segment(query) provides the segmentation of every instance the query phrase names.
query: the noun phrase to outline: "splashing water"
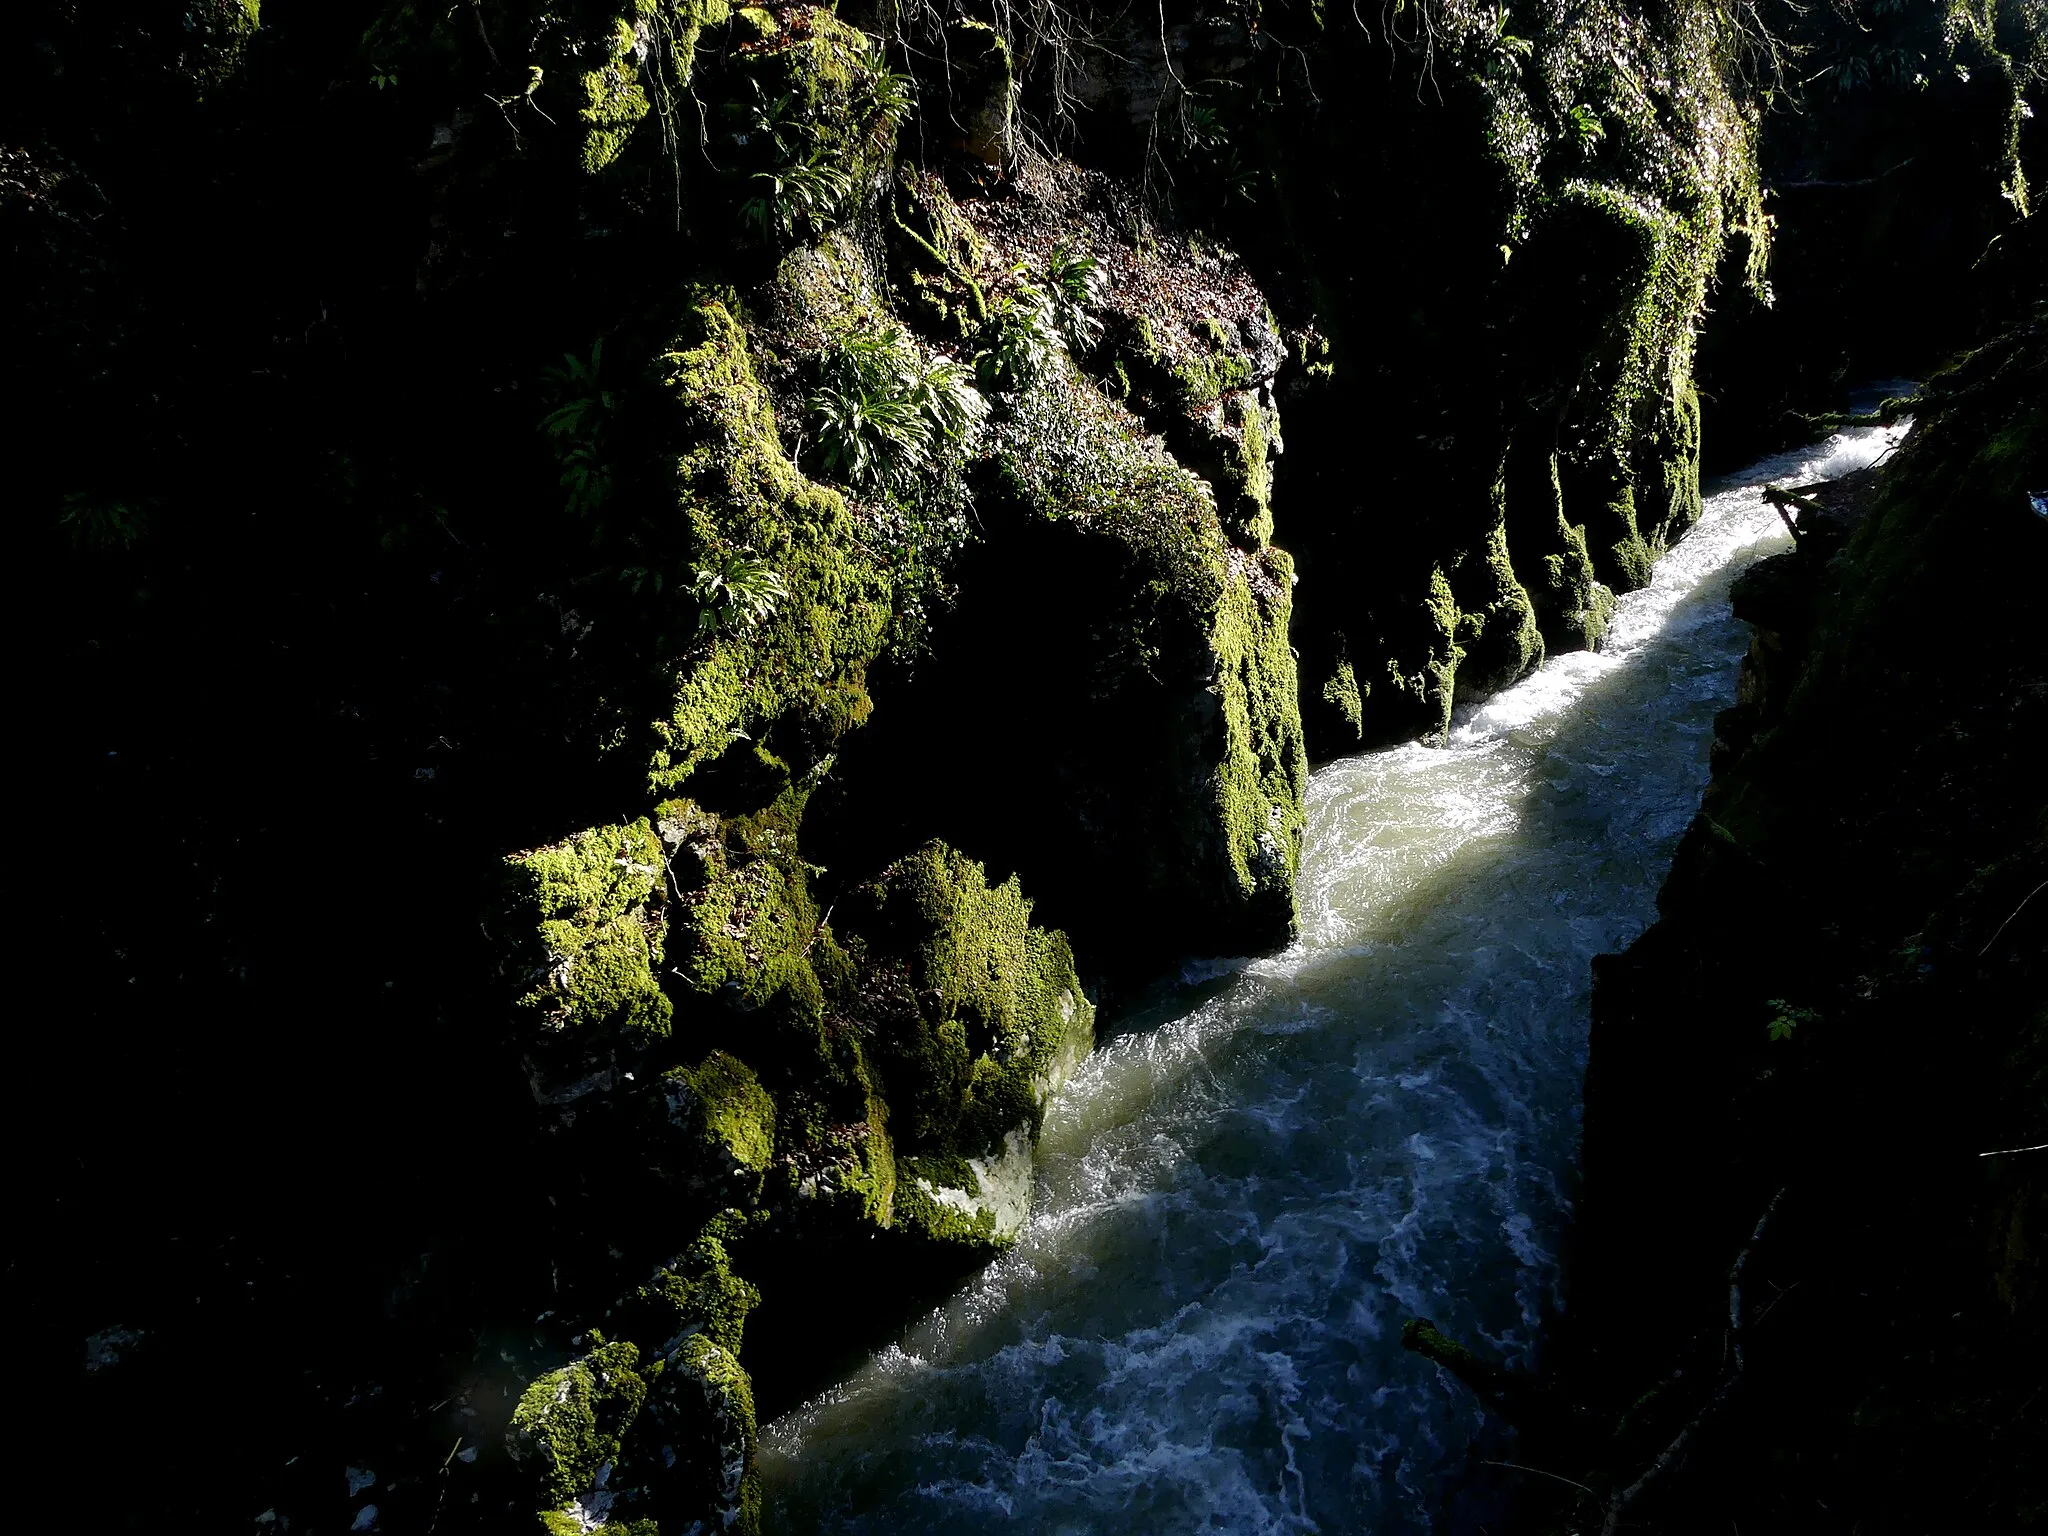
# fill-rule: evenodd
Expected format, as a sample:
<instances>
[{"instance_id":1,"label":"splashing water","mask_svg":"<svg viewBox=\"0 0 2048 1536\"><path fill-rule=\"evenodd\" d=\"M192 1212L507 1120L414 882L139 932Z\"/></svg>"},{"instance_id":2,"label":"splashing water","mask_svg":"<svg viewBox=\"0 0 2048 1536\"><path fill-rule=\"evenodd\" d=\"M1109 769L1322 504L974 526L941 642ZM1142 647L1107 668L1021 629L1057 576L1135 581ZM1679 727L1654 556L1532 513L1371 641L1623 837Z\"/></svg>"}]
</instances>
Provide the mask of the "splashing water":
<instances>
[{"instance_id":1,"label":"splashing water","mask_svg":"<svg viewBox=\"0 0 2048 1536\"><path fill-rule=\"evenodd\" d=\"M1764 462L1708 498L1701 524L1657 565L1651 586L1622 599L1602 650L1563 656L1461 720L1443 747L1407 746L1328 764L1314 775L1300 883L1301 940L1270 959L1190 965L1175 998L1093 1055L1046 1117L1035 1214L1015 1249L848 1382L768 1427L761 1459L777 1527L837 1532L1326 1532L1427 1530L1485 1426L1475 1401L1397 1343L1402 1319L1421 1315L1512 1360L1525 1357L1556 1298L1556 1248L1570 1211L1593 955L1628 944L1654 917L1654 894L1705 784L1714 713L1730 703L1748 631L1728 614L1727 589L1742 568L1788 539L1757 487L1837 476L1874 462L1903 428L1846 431L1813 450Z\"/></svg>"}]
</instances>

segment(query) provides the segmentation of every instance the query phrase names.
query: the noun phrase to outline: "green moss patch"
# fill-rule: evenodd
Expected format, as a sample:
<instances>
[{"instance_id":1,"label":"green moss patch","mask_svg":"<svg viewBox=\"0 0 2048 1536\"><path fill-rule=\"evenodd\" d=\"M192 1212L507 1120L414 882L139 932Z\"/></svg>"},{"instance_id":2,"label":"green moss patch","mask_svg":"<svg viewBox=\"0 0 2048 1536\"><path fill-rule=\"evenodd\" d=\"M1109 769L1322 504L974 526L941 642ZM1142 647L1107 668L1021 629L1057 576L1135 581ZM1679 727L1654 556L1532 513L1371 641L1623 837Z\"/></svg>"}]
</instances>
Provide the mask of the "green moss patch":
<instances>
[{"instance_id":1,"label":"green moss patch","mask_svg":"<svg viewBox=\"0 0 2048 1536\"><path fill-rule=\"evenodd\" d=\"M528 964L517 1006L541 1034L614 1037L644 1043L667 1035L673 1010L657 979L666 930L661 911L665 858L659 841L645 818L625 825L590 829L563 842L510 857L512 921L528 933Z\"/></svg>"},{"instance_id":2,"label":"green moss patch","mask_svg":"<svg viewBox=\"0 0 2048 1536\"><path fill-rule=\"evenodd\" d=\"M991 886L980 864L934 842L896 863L860 893L849 917L866 974L848 1005L860 1018L905 1146L930 1154L974 1155L995 1150L1020 1125L1035 1135L1049 1076L1068 1044L1089 1037L1093 1017L1064 937L1031 924L1031 906L1014 878ZM936 1166L926 1169L956 1188L971 1189L971 1178Z\"/></svg>"},{"instance_id":3,"label":"green moss patch","mask_svg":"<svg viewBox=\"0 0 2048 1536\"><path fill-rule=\"evenodd\" d=\"M596 1487L600 1470L618 1461L623 1437L639 1413L647 1395L647 1383L638 1369L641 1354L632 1343L606 1343L579 1359L539 1377L527 1388L514 1412L507 1443L514 1462L529 1477L543 1507L559 1506Z\"/></svg>"}]
</instances>

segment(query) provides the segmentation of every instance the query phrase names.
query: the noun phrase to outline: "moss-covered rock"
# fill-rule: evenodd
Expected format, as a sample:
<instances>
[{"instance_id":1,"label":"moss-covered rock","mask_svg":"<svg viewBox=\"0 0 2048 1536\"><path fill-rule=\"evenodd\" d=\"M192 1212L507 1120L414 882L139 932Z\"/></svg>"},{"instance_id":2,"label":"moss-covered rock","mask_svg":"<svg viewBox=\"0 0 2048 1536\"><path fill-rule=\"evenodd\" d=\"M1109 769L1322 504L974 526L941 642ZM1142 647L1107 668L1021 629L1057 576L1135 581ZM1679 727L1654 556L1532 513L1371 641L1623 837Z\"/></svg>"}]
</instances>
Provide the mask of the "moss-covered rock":
<instances>
[{"instance_id":1,"label":"moss-covered rock","mask_svg":"<svg viewBox=\"0 0 2048 1536\"><path fill-rule=\"evenodd\" d=\"M999 1147L982 1156L928 1155L906 1161L897 1197L898 1224L906 1234L960 1256L994 1255L1012 1244L1028 1217L1035 1178L1033 1140L1026 1125L1010 1131Z\"/></svg>"},{"instance_id":2,"label":"moss-covered rock","mask_svg":"<svg viewBox=\"0 0 2048 1536\"><path fill-rule=\"evenodd\" d=\"M691 444L678 465L682 512L700 552L747 550L776 568L787 595L764 620L717 633L676 675L673 710L657 724L659 746L653 757L652 782L659 788L675 787L743 735L785 715L802 714L830 739L863 722L871 706L864 678L888 631L892 592L886 575L856 539L845 502L835 491L809 482L786 457L779 440L772 403L756 377L744 332L725 301L709 298L695 305L666 361L680 430Z\"/></svg>"},{"instance_id":3,"label":"moss-covered rock","mask_svg":"<svg viewBox=\"0 0 2048 1536\"><path fill-rule=\"evenodd\" d=\"M517 1007L536 1066L535 1093L542 1098L573 1097L614 1050L638 1051L668 1035L674 1010L658 979L666 928L663 912L665 851L645 818L624 825L595 828L553 845L508 858L511 888L504 918L515 936Z\"/></svg>"},{"instance_id":4,"label":"moss-covered rock","mask_svg":"<svg viewBox=\"0 0 2048 1536\"><path fill-rule=\"evenodd\" d=\"M1701 409L1697 389L1687 380L1671 395L1657 401L1651 427L1637 438L1635 494L1637 522L1653 552L1660 554L1692 528L1701 515Z\"/></svg>"},{"instance_id":5,"label":"moss-covered rock","mask_svg":"<svg viewBox=\"0 0 2048 1536\"><path fill-rule=\"evenodd\" d=\"M1316 684L1308 702L1319 752L1422 733L1442 721L1442 694L1480 696L1536 661L1526 612L1551 652L1596 642L1612 589L1636 586L1697 509L1692 346L1717 269L1760 290L1769 236L1756 160L1756 105L1727 61L1744 43L1711 7L1674 3L1649 14L1607 2L1523 12L1454 1L1437 8L1406 62L1436 86L1409 96L1360 88L1315 104L1230 113L1230 148L1254 142L1272 181L1250 189L1236 229L1278 269L1316 251L1302 294L1329 349L1326 378L1302 377L1287 406L1299 521L1279 526L1308 573L1295 641ZM1308 50L1321 79L1370 67L1340 28ZM1439 569L1454 591L1454 658L1430 590ZM1415 205L1433 210L1389 241L1384 221Z\"/></svg>"},{"instance_id":6,"label":"moss-covered rock","mask_svg":"<svg viewBox=\"0 0 2048 1536\"><path fill-rule=\"evenodd\" d=\"M577 1360L540 1376L527 1388L514 1412L506 1444L514 1462L529 1479L540 1507L554 1510L601 1489L619 1459L622 1442L647 1400L647 1382L639 1370L640 1352L632 1343L605 1343Z\"/></svg>"},{"instance_id":7,"label":"moss-covered rock","mask_svg":"<svg viewBox=\"0 0 2048 1536\"><path fill-rule=\"evenodd\" d=\"M989 497L1030 521L1009 536L1049 564L1044 580L1068 583L1071 599L1085 595L1084 631L1046 647L1049 663L1081 669L1071 685L1093 731L1098 711L1110 734L1090 739L1053 735L1030 748L1054 782L1066 782L1080 801L1063 809L1091 824L1056 834L1063 845L1095 838L1093 866L1126 889L1115 903L1128 933L1130 900L1162 904L1147 924L1181 922L1181 943L1241 946L1271 942L1290 931L1306 772L1288 627L1293 579L1291 561L1278 549L1243 550L1226 538L1209 487L1147 440L1129 417L1076 372L1057 369L1019 398L996 430ZM1134 772L1149 777L1151 804L1129 779Z\"/></svg>"},{"instance_id":8,"label":"moss-covered rock","mask_svg":"<svg viewBox=\"0 0 2048 1536\"><path fill-rule=\"evenodd\" d=\"M775 1106L751 1069L724 1051L713 1051L694 1067L675 1067L660 1079L668 1121L683 1143L682 1156L693 1182L755 1189L772 1159L775 1145Z\"/></svg>"},{"instance_id":9,"label":"moss-covered rock","mask_svg":"<svg viewBox=\"0 0 2048 1536\"><path fill-rule=\"evenodd\" d=\"M737 1359L746 1316L760 1301L758 1290L733 1274L722 1235L745 1226L738 1211L715 1219L694 1243L607 1314L606 1327L637 1339L610 1342L531 1383L515 1412L507 1443L515 1465L530 1479L545 1529L566 1531L712 1528L757 1531L760 1495L753 1461L757 1437L750 1381Z\"/></svg>"},{"instance_id":10,"label":"moss-covered rock","mask_svg":"<svg viewBox=\"0 0 2048 1536\"><path fill-rule=\"evenodd\" d=\"M1566 523L1553 426L1531 417L1514 435L1503 470L1501 491L1507 535L1540 632L1547 646L1558 651L1592 648L1605 633L1613 607L1613 592L1596 576L1584 526Z\"/></svg>"},{"instance_id":11,"label":"moss-covered rock","mask_svg":"<svg viewBox=\"0 0 2048 1536\"><path fill-rule=\"evenodd\" d=\"M1092 1042L1092 1008L1081 987L1065 936L1036 927L1015 877L991 886L980 864L934 842L892 865L848 905L862 977L850 1006L857 1010L892 1108L897 1137L906 1150L972 1155L994 1154L1019 1127L1034 1140L1045 1100Z\"/></svg>"},{"instance_id":12,"label":"moss-covered rock","mask_svg":"<svg viewBox=\"0 0 2048 1536\"><path fill-rule=\"evenodd\" d=\"M937 175L907 165L898 168L886 230L890 276L912 319L926 332L950 341L963 342L975 334L989 319L988 303L979 276L991 262L985 242L961 212Z\"/></svg>"},{"instance_id":13,"label":"moss-covered rock","mask_svg":"<svg viewBox=\"0 0 2048 1536\"><path fill-rule=\"evenodd\" d=\"M723 25L734 11L728 0L623 0L593 22L585 36L549 63L576 82L577 117L583 126L580 166L588 175L600 172L616 163L651 112L658 117L668 156L675 156L678 103L693 81L697 44L705 28ZM529 97L545 83L548 65L536 66Z\"/></svg>"},{"instance_id":14,"label":"moss-covered rock","mask_svg":"<svg viewBox=\"0 0 2048 1536\"><path fill-rule=\"evenodd\" d=\"M887 1106L878 1094L869 1098L865 1118L832 1119L818 1113L785 1136L785 1148L769 1186L768 1200L788 1229L783 1235L801 1244L827 1251L835 1245L872 1239L876 1231L893 1226L898 1173L893 1142L887 1127Z\"/></svg>"},{"instance_id":15,"label":"moss-covered rock","mask_svg":"<svg viewBox=\"0 0 2048 1536\"><path fill-rule=\"evenodd\" d=\"M667 1367L655 1383L649 1416L660 1439L658 1453L667 1470L656 1486L664 1529L708 1529L753 1536L761 1529L761 1486L755 1460L758 1434L751 1381L734 1354L707 1334L691 1334L666 1359Z\"/></svg>"},{"instance_id":16,"label":"moss-covered rock","mask_svg":"<svg viewBox=\"0 0 2048 1536\"><path fill-rule=\"evenodd\" d=\"M1510 685L1532 671L1543 659L1545 648L1532 603L1511 565L1504 522L1496 522L1479 549L1465 553L1451 568L1449 584L1457 601L1458 688L1468 697L1480 697Z\"/></svg>"}]
</instances>

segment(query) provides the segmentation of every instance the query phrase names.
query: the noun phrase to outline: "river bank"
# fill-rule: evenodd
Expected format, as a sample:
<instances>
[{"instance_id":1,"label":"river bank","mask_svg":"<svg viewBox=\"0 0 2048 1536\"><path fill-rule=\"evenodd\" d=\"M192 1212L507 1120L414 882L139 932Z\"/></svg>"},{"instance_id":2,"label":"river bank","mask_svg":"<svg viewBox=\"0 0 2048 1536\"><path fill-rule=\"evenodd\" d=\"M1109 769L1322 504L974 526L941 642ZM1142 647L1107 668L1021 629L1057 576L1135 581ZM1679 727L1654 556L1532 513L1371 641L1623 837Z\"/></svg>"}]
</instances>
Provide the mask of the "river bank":
<instances>
[{"instance_id":1,"label":"river bank","mask_svg":"<svg viewBox=\"0 0 2048 1536\"><path fill-rule=\"evenodd\" d=\"M1431 1L1374 16L1301 0L1230 6L730 5L723 0L114 1L36 6L7 24L0 136L10 491L27 548L34 959L60 999L24 1031L4 1285L44 1424L69 1426L54 1483L115 1528L756 1530L764 1521L758 1419L807 1400L1020 1242L1032 1149L1110 1005L1189 953L1295 956L1217 975L1197 1006L1260 1013L1259 987L1328 989L1333 1014L1387 1003L1377 963L1431 883L1494 875L1489 840L1550 832L1583 851L1598 788L1499 712L1573 677L1601 698L1615 630L1682 575L1715 413L1695 361L1710 316L1772 303L1772 241L1828 247L1770 180L1860 179L1876 149L1771 166L1767 115L1885 122L1940 142L1901 221L1950 220L1912 269L1954 317L1999 283L1968 247L2025 219L2041 12L2009 1L1884 20L1802 12L1784 47L1763 9L1698 0ZM1309 816L1365 817L1383 792L1472 833L1386 833L1390 874L1301 872ZM1486 1188L1546 1264L1563 1112L1543 1111ZM1423 1018L1429 1080L1388 1094L1483 1118L1518 1066L1459 1073L1457 1033ZM1557 883L1599 943L1621 943L1651 877L1629 857ZM1427 738L1384 783L1311 796L1308 763ZM1257 1408L1233 1453L1325 1491ZM1393 1134L1406 1110L1308 1098L1322 1124ZM1342 1186L1328 1136L1297 1129L1265 1149ZM1515 975L1522 949L1448 931L1429 941ZM1530 1297L1518 1268L1483 1320L1519 1342ZM1831 362L1768 400L1833 411ZM1665 783L1657 755L1584 775ZM1230 1167L1215 1198L1263 1199Z\"/></svg>"},{"instance_id":2,"label":"river bank","mask_svg":"<svg viewBox=\"0 0 2048 1536\"><path fill-rule=\"evenodd\" d=\"M1974 610L1965 664L1928 626L1995 569L2039 569L2048 537L2028 490L2048 466L2043 370L2048 348L2038 311L1929 384L1913 438L1884 470L1854 531L1816 510L1801 548L1761 565L1735 589L1735 611L1757 627L1739 703L1718 720L1714 780L1659 898L1659 923L1596 970L1585 1148L1587 1187L1556 1384L1578 1430L1546 1436L1543 1464L1602 1486L1608 1517L1665 1530L2025 1530L2042 1517L2048 1424L2040 1409L2043 1153L2048 1061L2037 890L2048 873L2038 752L2048 694L2048 650L2036 615L1996 604ZM1587 1516L1531 1489L1556 1529Z\"/></svg>"},{"instance_id":3,"label":"river bank","mask_svg":"<svg viewBox=\"0 0 2048 1536\"><path fill-rule=\"evenodd\" d=\"M1511 1486L1467 1477L1475 1454L1509 1456L1475 1402L1445 1394L1435 1369L1400 1347L1401 1322L1421 1314L1525 1364L1558 1311L1561 1247L1571 1223L1593 957L1638 935L1706 779L1715 716L1733 703L1749 630L1728 611L1728 592L1746 568L1790 542L1758 487L1848 475L1889 452L1900 432L1870 427L1710 488L1700 525L1661 561L1649 587L1621 599L1604 648L1558 659L1460 720L1443 746L1411 745L1322 765L1311 780L1302 876L1302 940L1281 955L1190 970L1180 991L1105 1041L1047 1117L1037 1210L1015 1249L851 1379L766 1430L763 1468L770 1496L796 1529L838 1531L1089 1528L1130 1520L1143 1530L1429 1530L1501 1513Z\"/></svg>"}]
</instances>

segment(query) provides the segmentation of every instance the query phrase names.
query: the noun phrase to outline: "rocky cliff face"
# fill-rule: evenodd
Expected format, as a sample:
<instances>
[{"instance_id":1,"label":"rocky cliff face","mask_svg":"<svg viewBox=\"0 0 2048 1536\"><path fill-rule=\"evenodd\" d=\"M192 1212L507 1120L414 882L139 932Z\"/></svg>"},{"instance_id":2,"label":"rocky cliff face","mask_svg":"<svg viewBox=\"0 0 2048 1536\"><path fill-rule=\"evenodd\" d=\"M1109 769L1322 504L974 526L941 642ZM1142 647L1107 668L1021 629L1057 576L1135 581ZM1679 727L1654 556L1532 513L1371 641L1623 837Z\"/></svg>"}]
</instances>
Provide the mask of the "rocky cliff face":
<instances>
[{"instance_id":1,"label":"rocky cliff face","mask_svg":"<svg viewBox=\"0 0 2048 1536\"><path fill-rule=\"evenodd\" d=\"M1615 1520L1656 1529L2026 1529L2045 1509L2039 1388L2044 1158L2048 1088L2048 1020L2042 1008L2048 805L2036 759L2048 704L2048 644L2028 609L1981 598L1988 571L2036 567L2048 546L2048 525L2030 491L2048 466L2048 336L2038 315L1927 385L1912 438L1874 484L1836 486L1803 515L1799 546L1747 574L1735 602L1757 631L1740 704L1721 719L1714 781L1660 898L1660 922L1598 972L1585 1139L1583 1222L1563 1337L1564 1399L1543 1431L1545 1454L1578 1457Z\"/></svg>"},{"instance_id":2,"label":"rocky cliff face","mask_svg":"<svg viewBox=\"0 0 2048 1536\"><path fill-rule=\"evenodd\" d=\"M1734 468L1811 437L1847 406L1847 388L1879 377L1922 376L1949 360L1963 340L2014 311L2030 265L2016 232L2037 201L2044 126L2037 109L2048 44L2038 8L2009 1L1992 4L1877 4L1769 12L1784 68L1777 109L1766 116L1759 147L1766 205L1773 220L1776 255L1767 287L1739 292L1728 286L1699 355L1701 386L1717 405L1708 469Z\"/></svg>"},{"instance_id":3,"label":"rocky cliff face","mask_svg":"<svg viewBox=\"0 0 2048 1536\"><path fill-rule=\"evenodd\" d=\"M718 0L346 4L261 17L255 4L48 6L25 29L0 164L17 318L13 476L33 519L49 700L59 971L118 1071L97 1074L116 1139L31 1123L24 1156L50 1195L28 1222L39 1308L105 1344L78 1413L167 1426L124 1458L118 1506L163 1523L248 1495L280 1520L482 1523L751 1528L753 1419L830 1374L1015 1231L1038 1117L1093 1035L1088 978L1286 939L1309 753L1442 730L1452 707L1600 634L1607 606L1697 514L1701 421L1689 360L1717 263L1757 279L1766 241L1740 19L1708 5L1396 8L1384 32L1311 6L1123 13L730 6ZM138 823L147 895L109 899L101 860L58 845L117 809ZM311 1307L335 1322L301 1364L252 1349ZM197 1417L217 1476L188 1480ZM78 1072L74 1043L50 1037L48 1072ZM222 1341L262 1357L223 1381Z\"/></svg>"}]
</instances>

